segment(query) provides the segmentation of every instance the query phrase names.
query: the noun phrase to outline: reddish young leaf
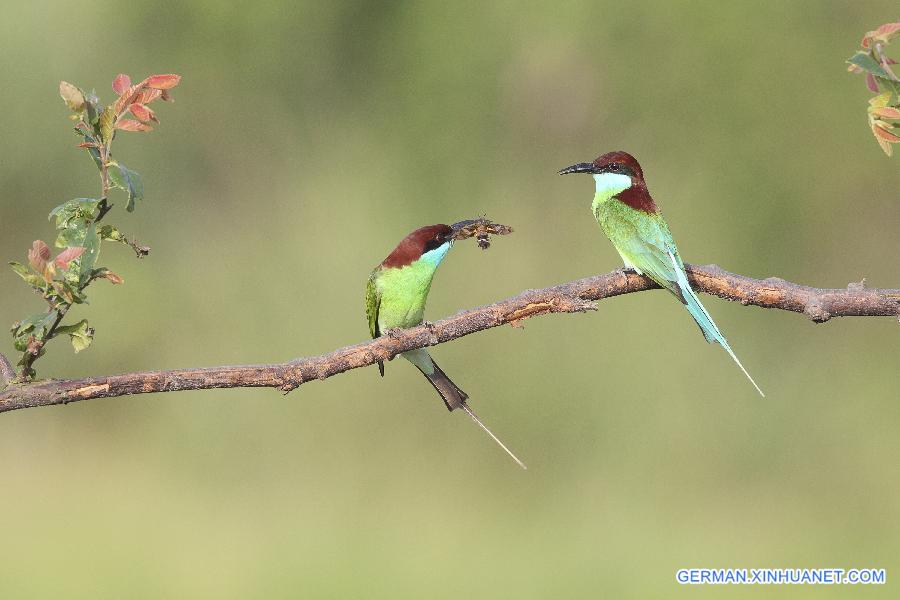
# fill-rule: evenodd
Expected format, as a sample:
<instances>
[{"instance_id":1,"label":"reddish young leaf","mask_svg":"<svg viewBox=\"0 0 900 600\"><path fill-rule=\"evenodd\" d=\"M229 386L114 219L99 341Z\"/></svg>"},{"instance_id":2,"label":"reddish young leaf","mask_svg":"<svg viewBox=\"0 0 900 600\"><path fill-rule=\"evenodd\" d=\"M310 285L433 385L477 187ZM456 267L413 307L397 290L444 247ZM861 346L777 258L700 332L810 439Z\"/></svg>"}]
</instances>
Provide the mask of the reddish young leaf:
<instances>
[{"instance_id":1,"label":"reddish young leaf","mask_svg":"<svg viewBox=\"0 0 900 600\"><path fill-rule=\"evenodd\" d=\"M120 96L124 94L131 86L131 81L129 76L125 74L119 74L113 81L112 86L113 90Z\"/></svg>"},{"instance_id":2,"label":"reddish young leaf","mask_svg":"<svg viewBox=\"0 0 900 600\"><path fill-rule=\"evenodd\" d=\"M868 49L873 41L885 43L889 43L891 39L900 33L900 22L896 22L892 23L886 23L875 30L867 32L862 40L861 45L864 48Z\"/></svg>"},{"instance_id":3,"label":"reddish young leaf","mask_svg":"<svg viewBox=\"0 0 900 600\"><path fill-rule=\"evenodd\" d=\"M131 119L119 119L116 124L116 128L125 131L139 132L150 131L154 128L150 126Z\"/></svg>"},{"instance_id":4,"label":"reddish young leaf","mask_svg":"<svg viewBox=\"0 0 900 600\"><path fill-rule=\"evenodd\" d=\"M151 85L151 79L163 77L161 78L174 77L176 79L172 86L176 85L181 76L173 75L166 75L164 76L155 76L149 77L134 85L127 89L119 98L115 104L115 110L117 115L123 114L131 104L142 104L146 105L162 95L164 91L160 89L154 89ZM167 83L164 79L161 83L165 84Z\"/></svg>"},{"instance_id":5,"label":"reddish young leaf","mask_svg":"<svg viewBox=\"0 0 900 600\"><path fill-rule=\"evenodd\" d=\"M161 90L167 90L175 87L180 82L181 76L174 74L166 74L162 75L155 75L148 77L145 81L146 85L151 88Z\"/></svg>"},{"instance_id":6,"label":"reddish young leaf","mask_svg":"<svg viewBox=\"0 0 900 600\"><path fill-rule=\"evenodd\" d=\"M888 142L895 143L900 142L900 137L889 131L885 128L879 124L873 124L872 127L873 133L878 137Z\"/></svg>"},{"instance_id":7,"label":"reddish young leaf","mask_svg":"<svg viewBox=\"0 0 900 600\"><path fill-rule=\"evenodd\" d=\"M48 245L44 242L40 240L35 240L32 245L27 254L30 265L39 273L43 272L47 262L50 258L51 253Z\"/></svg>"},{"instance_id":8,"label":"reddish young leaf","mask_svg":"<svg viewBox=\"0 0 900 600\"><path fill-rule=\"evenodd\" d=\"M879 38L879 41L889 42L894 35L900 34L900 22L895 22L893 23L887 23L879 27L874 33L873 38Z\"/></svg>"},{"instance_id":9,"label":"reddish young leaf","mask_svg":"<svg viewBox=\"0 0 900 600\"><path fill-rule=\"evenodd\" d=\"M158 122L154 112L143 104L133 103L130 107L130 111L137 119L143 123L147 123L151 121Z\"/></svg>"},{"instance_id":10,"label":"reddish young leaf","mask_svg":"<svg viewBox=\"0 0 900 600\"><path fill-rule=\"evenodd\" d=\"M81 148L98 148L99 146L100 145L95 142L82 142L76 147Z\"/></svg>"},{"instance_id":11,"label":"reddish young leaf","mask_svg":"<svg viewBox=\"0 0 900 600\"><path fill-rule=\"evenodd\" d=\"M880 90L874 76L870 73L866 73L866 83L868 88L871 92L876 93Z\"/></svg>"},{"instance_id":12,"label":"reddish young leaf","mask_svg":"<svg viewBox=\"0 0 900 600\"><path fill-rule=\"evenodd\" d=\"M120 116L126 112L128 108L133 102L138 101L141 95L140 88L136 86L132 86L126 90L126 92L117 99L113 106L114 113L117 117Z\"/></svg>"},{"instance_id":13,"label":"reddish young leaf","mask_svg":"<svg viewBox=\"0 0 900 600\"><path fill-rule=\"evenodd\" d=\"M49 260L51 254L51 250L47 244L41 240L34 240L32 248L41 259L45 260Z\"/></svg>"},{"instance_id":14,"label":"reddish young leaf","mask_svg":"<svg viewBox=\"0 0 900 600\"><path fill-rule=\"evenodd\" d=\"M872 110L872 113L882 118L891 119L900 119L900 109L891 107L884 107Z\"/></svg>"},{"instance_id":15,"label":"reddish young leaf","mask_svg":"<svg viewBox=\"0 0 900 600\"><path fill-rule=\"evenodd\" d=\"M62 251L55 260L56 266L63 269L67 268L70 262L82 255L85 250L85 247L69 247Z\"/></svg>"},{"instance_id":16,"label":"reddish young leaf","mask_svg":"<svg viewBox=\"0 0 900 600\"><path fill-rule=\"evenodd\" d=\"M108 270L102 273L101 277L109 280L112 284L116 285L124 283L124 279L112 272Z\"/></svg>"},{"instance_id":17,"label":"reddish young leaf","mask_svg":"<svg viewBox=\"0 0 900 600\"><path fill-rule=\"evenodd\" d=\"M144 89L135 101L141 104L148 104L162 95L163 91L156 89L148 88Z\"/></svg>"}]
</instances>

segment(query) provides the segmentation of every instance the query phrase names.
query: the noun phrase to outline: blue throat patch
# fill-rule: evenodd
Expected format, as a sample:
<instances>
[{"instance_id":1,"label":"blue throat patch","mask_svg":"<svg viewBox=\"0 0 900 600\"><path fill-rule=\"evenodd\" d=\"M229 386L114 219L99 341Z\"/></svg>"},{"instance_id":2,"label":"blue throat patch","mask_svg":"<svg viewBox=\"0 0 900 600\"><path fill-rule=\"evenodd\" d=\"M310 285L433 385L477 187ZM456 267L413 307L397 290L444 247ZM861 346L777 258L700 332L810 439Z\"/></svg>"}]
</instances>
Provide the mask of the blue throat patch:
<instances>
[{"instance_id":1,"label":"blue throat patch","mask_svg":"<svg viewBox=\"0 0 900 600\"><path fill-rule=\"evenodd\" d=\"M611 197L631 187L632 183L631 178L627 175L615 173L602 173L592 175L596 183L596 193L604 196Z\"/></svg>"},{"instance_id":2,"label":"blue throat patch","mask_svg":"<svg viewBox=\"0 0 900 600\"><path fill-rule=\"evenodd\" d=\"M444 258L452 245L452 242L446 242L438 247L421 255L420 260L436 268Z\"/></svg>"}]
</instances>

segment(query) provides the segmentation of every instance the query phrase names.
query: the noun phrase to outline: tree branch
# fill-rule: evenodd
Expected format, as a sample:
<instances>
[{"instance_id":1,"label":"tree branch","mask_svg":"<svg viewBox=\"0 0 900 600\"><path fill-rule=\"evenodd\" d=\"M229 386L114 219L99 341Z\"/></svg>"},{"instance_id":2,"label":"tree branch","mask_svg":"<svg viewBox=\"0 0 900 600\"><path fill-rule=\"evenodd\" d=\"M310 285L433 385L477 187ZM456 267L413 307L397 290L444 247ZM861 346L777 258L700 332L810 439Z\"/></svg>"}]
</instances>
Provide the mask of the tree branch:
<instances>
[{"instance_id":1,"label":"tree branch","mask_svg":"<svg viewBox=\"0 0 900 600\"><path fill-rule=\"evenodd\" d=\"M597 309L593 301L625 294L659 288L652 281L635 273L620 270L544 289L527 290L516 296L493 304L464 311L434 323L396 332L368 342L342 348L328 354L274 364L231 366L144 372L70 380L48 380L25 384L12 384L0 393L0 412L100 398L144 393L219 388L252 387L273 387L288 392L308 381L324 378L389 359L405 351L438 344L491 328L507 324L515 326L522 320L543 314L584 312ZM748 305L799 312L818 324L838 316L899 316L900 312L900 289L868 289L861 283L852 283L845 289L820 289L795 284L776 278L758 280L727 272L715 265L700 266L686 265L691 284L699 291Z\"/></svg>"}]
</instances>

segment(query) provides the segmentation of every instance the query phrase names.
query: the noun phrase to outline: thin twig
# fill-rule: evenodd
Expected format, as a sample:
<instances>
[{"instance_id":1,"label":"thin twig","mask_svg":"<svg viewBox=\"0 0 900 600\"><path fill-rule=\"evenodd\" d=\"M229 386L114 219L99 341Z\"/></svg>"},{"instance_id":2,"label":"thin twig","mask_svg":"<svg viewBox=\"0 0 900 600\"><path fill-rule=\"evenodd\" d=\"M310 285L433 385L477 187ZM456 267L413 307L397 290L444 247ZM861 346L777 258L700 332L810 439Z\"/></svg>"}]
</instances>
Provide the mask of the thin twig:
<instances>
[{"instance_id":1,"label":"thin twig","mask_svg":"<svg viewBox=\"0 0 900 600\"><path fill-rule=\"evenodd\" d=\"M24 352L20 374L18 379L24 381L30 380L34 375L33 364L41 357L40 348L56 336L56 332L71 305L61 303L55 306L51 305L48 312L57 311L57 315L53 323L46 330L41 338L36 341L36 349L29 348ZM110 150L112 138L99 145L100 163L101 199L98 205L97 217L87 227L94 227L114 205L108 203L108 198L111 187L109 175L109 168ZM136 244L126 240L125 241L134 249L140 259L142 255ZM77 288L80 293L95 278L91 278ZM148 247L144 254L149 253Z\"/></svg>"},{"instance_id":2,"label":"thin twig","mask_svg":"<svg viewBox=\"0 0 900 600\"><path fill-rule=\"evenodd\" d=\"M272 387L287 392L310 380L321 379L389 359L405 351L435 345L505 324L517 325L522 320L543 314L585 312L596 308L594 301L625 294L654 289L659 286L643 276L620 270L544 289L527 290L516 296L493 304L464 311L440 321L393 333L369 342L342 348L328 354L281 363L143 372L72 380L50 380L25 384L12 384L0 393L0 412L32 407L54 405L90 399L146 393L218 388L253 387ZM748 305L798 312L818 323L840 316L899 316L900 312L900 289L872 289L856 282L843 289L820 289L794 284L778 278L759 280L727 272L715 265L700 266L686 265L691 284L697 290Z\"/></svg>"}]
</instances>

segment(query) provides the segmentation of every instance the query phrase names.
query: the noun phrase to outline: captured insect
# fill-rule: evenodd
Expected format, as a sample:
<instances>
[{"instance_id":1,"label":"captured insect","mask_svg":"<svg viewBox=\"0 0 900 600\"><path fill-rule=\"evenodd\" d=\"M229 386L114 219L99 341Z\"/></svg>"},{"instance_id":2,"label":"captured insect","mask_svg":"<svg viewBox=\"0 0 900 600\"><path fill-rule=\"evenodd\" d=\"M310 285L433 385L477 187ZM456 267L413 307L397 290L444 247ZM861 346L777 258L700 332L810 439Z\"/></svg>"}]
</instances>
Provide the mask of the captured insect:
<instances>
[{"instance_id":1,"label":"captured insect","mask_svg":"<svg viewBox=\"0 0 900 600\"><path fill-rule=\"evenodd\" d=\"M453 240L460 240L475 237L480 248L484 250L490 247L490 235L506 235L513 232L512 227L492 222L483 216L476 219L460 221L450 227L454 231Z\"/></svg>"}]
</instances>

